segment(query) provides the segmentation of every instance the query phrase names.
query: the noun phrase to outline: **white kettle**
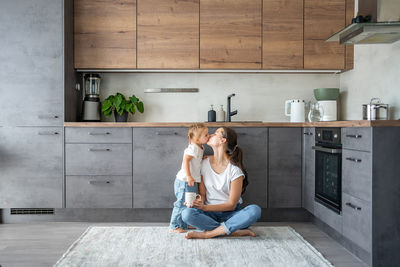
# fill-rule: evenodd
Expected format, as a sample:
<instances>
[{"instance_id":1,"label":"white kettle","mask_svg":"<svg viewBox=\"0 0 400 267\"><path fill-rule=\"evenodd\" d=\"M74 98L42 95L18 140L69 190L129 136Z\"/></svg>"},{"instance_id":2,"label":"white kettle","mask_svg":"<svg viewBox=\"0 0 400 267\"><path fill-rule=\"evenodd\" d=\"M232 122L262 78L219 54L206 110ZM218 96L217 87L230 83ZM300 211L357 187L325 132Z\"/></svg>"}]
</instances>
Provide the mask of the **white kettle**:
<instances>
[{"instance_id":1,"label":"white kettle","mask_svg":"<svg viewBox=\"0 0 400 267\"><path fill-rule=\"evenodd\" d=\"M305 122L305 101L303 100L296 99L292 100L289 100L285 101L285 114L286 116L290 116L290 122Z\"/></svg>"}]
</instances>

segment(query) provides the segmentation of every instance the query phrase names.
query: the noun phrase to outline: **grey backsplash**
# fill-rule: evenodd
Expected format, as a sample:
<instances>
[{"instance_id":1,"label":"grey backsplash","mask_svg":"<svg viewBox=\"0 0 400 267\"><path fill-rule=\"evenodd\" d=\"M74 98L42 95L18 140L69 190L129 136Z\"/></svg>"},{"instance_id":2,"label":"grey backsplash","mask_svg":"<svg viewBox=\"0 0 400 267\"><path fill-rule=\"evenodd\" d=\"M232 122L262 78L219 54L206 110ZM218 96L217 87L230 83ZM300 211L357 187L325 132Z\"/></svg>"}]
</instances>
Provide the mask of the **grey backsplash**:
<instances>
[{"instance_id":1,"label":"grey backsplash","mask_svg":"<svg viewBox=\"0 0 400 267\"><path fill-rule=\"evenodd\" d=\"M284 114L284 101L290 99L314 100L313 89L323 87L338 87L340 83L338 74L285 74L263 73L259 74L237 73L104 73L101 88L101 100L111 94L119 92L129 95L134 94L144 101L145 107L145 113L130 116L129 121L148 122L182 122L207 121L207 113L212 103L217 111L222 104L226 111L226 96L235 92L236 96L232 98L232 110L238 109L238 114L231 119L235 121L253 120L270 121L290 121ZM161 87L191 87L199 88L199 93L143 93L144 89ZM101 119L111 121L113 117Z\"/></svg>"},{"instance_id":2,"label":"grey backsplash","mask_svg":"<svg viewBox=\"0 0 400 267\"><path fill-rule=\"evenodd\" d=\"M143 100L145 104L145 114L137 114L130 116L129 121L148 122L178 122L201 121L207 120L207 112L213 103L215 109L219 109L219 105L223 104L226 111L226 95L236 92L236 96L232 98L232 110L237 109L239 114L233 117L233 121L253 120L270 121L290 121L284 114L284 101L290 99L300 99L315 101L313 94L313 88L330 87L340 87L341 91L340 100L338 106L339 113L338 118L344 120L357 120L362 119L362 105L368 102L373 97L380 97L383 102L391 106L390 119L400 119L400 41L394 44L374 45L355 45L355 69L341 74L287 74L265 73L252 74L244 73L108 73L102 74L101 96L102 100L110 94L120 92L129 95L134 94ZM199 93L144 93L144 88L191 87L199 88ZM113 117L102 119L110 122Z\"/></svg>"}]
</instances>

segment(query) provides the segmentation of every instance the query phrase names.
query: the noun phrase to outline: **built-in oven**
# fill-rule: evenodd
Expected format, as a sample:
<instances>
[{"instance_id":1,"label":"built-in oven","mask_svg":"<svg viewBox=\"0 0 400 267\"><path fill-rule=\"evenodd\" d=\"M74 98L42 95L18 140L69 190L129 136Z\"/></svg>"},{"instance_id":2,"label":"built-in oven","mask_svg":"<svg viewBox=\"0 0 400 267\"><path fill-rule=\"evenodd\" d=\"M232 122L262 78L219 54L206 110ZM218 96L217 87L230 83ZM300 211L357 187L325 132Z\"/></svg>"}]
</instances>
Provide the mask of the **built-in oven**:
<instances>
[{"instance_id":1,"label":"built-in oven","mask_svg":"<svg viewBox=\"0 0 400 267\"><path fill-rule=\"evenodd\" d=\"M341 132L341 128L316 128L315 135L315 146L312 147L315 151L315 200L336 212L341 213L342 181L341 173L342 165L342 155Z\"/></svg>"}]
</instances>

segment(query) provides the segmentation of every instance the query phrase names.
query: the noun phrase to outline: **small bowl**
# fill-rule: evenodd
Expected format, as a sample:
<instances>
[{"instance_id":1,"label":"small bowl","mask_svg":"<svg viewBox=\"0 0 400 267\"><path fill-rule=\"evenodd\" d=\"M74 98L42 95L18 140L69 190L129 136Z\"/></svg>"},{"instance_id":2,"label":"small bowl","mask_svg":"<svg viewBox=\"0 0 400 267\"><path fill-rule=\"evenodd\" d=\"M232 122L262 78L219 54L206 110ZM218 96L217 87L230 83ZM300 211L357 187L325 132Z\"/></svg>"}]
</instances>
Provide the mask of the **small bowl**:
<instances>
[{"instance_id":1,"label":"small bowl","mask_svg":"<svg viewBox=\"0 0 400 267\"><path fill-rule=\"evenodd\" d=\"M318 89L314 89L314 95L317 101L322 101L337 100L337 99L339 96L340 89L338 88L316 88Z\"/></svg>"}]
</instances>

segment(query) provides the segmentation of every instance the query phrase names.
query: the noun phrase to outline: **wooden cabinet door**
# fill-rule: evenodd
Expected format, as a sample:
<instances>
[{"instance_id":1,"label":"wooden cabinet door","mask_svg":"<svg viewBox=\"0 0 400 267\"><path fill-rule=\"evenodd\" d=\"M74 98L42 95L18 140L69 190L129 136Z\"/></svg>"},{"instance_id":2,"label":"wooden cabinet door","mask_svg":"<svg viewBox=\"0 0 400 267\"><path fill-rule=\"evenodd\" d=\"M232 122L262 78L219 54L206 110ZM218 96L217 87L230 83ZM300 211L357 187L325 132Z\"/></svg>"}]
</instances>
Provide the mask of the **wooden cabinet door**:
<instances>
[{"instance_id":1,"label":"wooden cabinet door","mask_svg":"<svg viewBox=\"0 0 400 267\"><path fill-rule=\"evenodd\" d=\"M137 46L138 68L148 68L191 69L199 69L199 0L175 1L177 0L146 0L144 1L138 1L138 12L137 25L138 35Z\"/></svg>"},{"instance_id":2,"label":"wooden cabinet door","mask_svg":"<svg viewBox=\"0 0 400 267\"><path fill-rule=\"evenodd\" d=\"M303 0L263 0L263 69L303 69Z\"/></svg>"},{"instance_id":3,"label":"wooden cabinet door","mask_svg":"<svg viewBox=\"0 0 400 267\"><path fill-rule=\"evenodd\" d=\"M262 9L261 4L261 0L201 0L200 5L200 69L261 69L261 15Z\"/></svg>"},{"instance_id":4,"label":"wooden cabinet door","mask_svg":"<svg viewBox=\"0 0 400 267\"><path fill-rule=\"evenodd\" d=\"M75 0L74 5L74 40L75 68L136 68L136 0L103 1L101 0Z\"/></svg>"},{"instance_id":5,"label":"wooden cabinet door","mask_svg":"<svg viewBox=\"0 0 400 267\"><path fill-rule=\"evenodd\" d=\"M304 5L304 69L344 69L345 65L345 47L337 43L325 42L329 37L345 27L345 11L346 5L345 0L305 0Z\"/></svg>"}]
</instances>

